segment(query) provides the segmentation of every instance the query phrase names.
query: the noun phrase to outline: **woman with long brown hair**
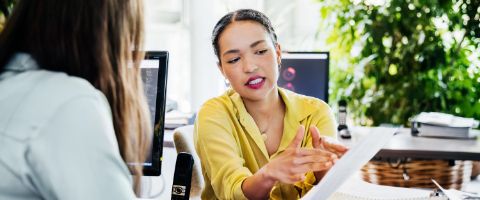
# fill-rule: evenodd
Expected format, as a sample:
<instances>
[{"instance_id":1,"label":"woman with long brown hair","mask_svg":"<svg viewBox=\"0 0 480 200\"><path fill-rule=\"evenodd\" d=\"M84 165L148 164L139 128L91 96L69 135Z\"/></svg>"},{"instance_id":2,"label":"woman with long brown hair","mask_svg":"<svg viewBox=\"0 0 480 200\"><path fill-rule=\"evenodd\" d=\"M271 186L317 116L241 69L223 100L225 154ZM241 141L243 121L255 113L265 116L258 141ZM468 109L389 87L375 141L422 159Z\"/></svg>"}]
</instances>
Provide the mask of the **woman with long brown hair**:
<instances>
[{"instance_id":1,"label":"woman with long brown hair","mask_svg":"<svg viewBox=\"0 0 480 200\"><path fill-rule=\"evenodd\" d=\"M0 199L130 199L134 198L129 172L126 163L132 162L137 163L144 161L149 145L150 122L138 66L143 56L141 49L143 40L143 4L138 0L19 0L0 37L0 178ZM133 187L138 192L138 182L142 172L141 166L136 166L129 169L136 174Z\"/></svg>"}]
</instances>

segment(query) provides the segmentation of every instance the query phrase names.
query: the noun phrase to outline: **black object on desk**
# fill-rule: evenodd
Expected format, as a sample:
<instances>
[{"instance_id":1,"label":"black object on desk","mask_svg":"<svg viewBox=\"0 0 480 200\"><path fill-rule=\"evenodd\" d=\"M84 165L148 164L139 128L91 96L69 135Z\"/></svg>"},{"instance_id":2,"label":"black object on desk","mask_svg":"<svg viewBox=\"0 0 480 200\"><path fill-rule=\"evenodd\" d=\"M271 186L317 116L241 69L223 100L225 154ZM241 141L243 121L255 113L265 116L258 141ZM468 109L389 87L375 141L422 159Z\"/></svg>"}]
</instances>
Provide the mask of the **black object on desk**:
<instances>
[{"instance_id":1,"label":"black object on desk","mask_svg":"<svg viewBox=\"0 0 480 200\"><path fill-rule=\"evenodd\" d=\"M192 155L184 152L180 152L177 156L173 180L171 200L188 200L190 196L191 183L193 166L194 162Z\"/></svg>"},{"instance_id":2,"label":"black object on desk","mask_svg":"<svg viewBox=\"0 0 480 200\"><path fill-rule=\"evenodd\" d=\"M345 100L341 100L339 101L339 105L338 122L339 124L337 128L339 134L341 138L347 139L351 138L351 135L347 125L346 124L346 119L347 111L346 106L347 108L347 103Z\"/></svg>"}]
</instances>

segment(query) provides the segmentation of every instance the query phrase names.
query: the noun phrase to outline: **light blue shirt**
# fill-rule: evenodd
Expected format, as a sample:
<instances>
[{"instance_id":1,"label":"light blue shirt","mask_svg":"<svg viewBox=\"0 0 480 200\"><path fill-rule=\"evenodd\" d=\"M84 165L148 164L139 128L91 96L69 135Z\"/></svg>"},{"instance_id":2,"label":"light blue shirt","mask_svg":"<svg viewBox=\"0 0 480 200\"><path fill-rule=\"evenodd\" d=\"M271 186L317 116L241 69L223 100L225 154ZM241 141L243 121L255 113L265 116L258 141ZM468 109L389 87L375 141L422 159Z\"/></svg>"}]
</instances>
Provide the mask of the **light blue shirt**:
<instances>
[{"instance_id":1,"label":"light blue shirt","mask_svg":"<svg viewBox=\"0 0 480 200\"><path fill-rule=\"evenodd\" d=\"M22 200L39 199L80 199L84 200L101 199L135 199L131 184L131 178L128 170L120 155L114 132L110 108L105 96L88 82L81 78L69 76L64 73L54 72L39 69L34 60L28 54L17 54L6 67L8 71L0 75L0 199Z\"/></svg>"}]
</instances>

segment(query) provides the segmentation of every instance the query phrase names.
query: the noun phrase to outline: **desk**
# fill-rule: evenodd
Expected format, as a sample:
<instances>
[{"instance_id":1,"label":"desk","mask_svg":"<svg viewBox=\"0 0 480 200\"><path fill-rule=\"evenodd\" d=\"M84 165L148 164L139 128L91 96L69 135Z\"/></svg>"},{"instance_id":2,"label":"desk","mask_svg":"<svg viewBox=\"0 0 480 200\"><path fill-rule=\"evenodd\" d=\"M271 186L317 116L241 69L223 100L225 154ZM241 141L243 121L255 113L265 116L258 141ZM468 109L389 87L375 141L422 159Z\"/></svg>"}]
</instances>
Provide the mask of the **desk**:
<instances>
[{"instance_id":1,"label":"desk","mask_svg":"<svg viewBox=\"0 0 480 200\"><path fill-rule=\"evenodd\" d=\"M389 157L398 157L403 158L407 157L418 158L431 159L480 160L480 142L476 140L441 139L436 138L414 137L410 135L410 129L401 129L400 133L394 136L391 142L384 147L376 156ZM173 141L173 130L165 130L164 135L164 149L163 154L164 158L162 164L162 174L165 178L164 189L163 194L154 199L170 199L170 191L173 181L173 175L175 166L176 152ZM353 134L353 138L348 140L338 139L349 147L361 138L362 135L368 134L371 128L363 127L356 127L352 129ZM479 192L480 194L480 181L478 181L466 183L466 191ZM157 187L155 184L153 187Z\"/></svg>"},{"instance_id":2,"label":"desk","mask_svg":"<svg viewBox=\"0 0 480 200\"><path fill-rule=\"evenodd\" d=\"M424 137L417 137L410 135L410 128L401 128L398 134L395 135L390 142L381 149L376 155L377 157L400 158L406 158L404 157L423 159L436 159L469 160L480 160L480 140L474 140L452 139ZM367 127L354 127L352 130L352 139L343 139L339 138L339 141L348 146L352 146L364 135L368 134L371 128ZM173 130L165 130L164 137L164 147L174 148L173 137Z\"/></svg>"},{"instance_id":3,"label":"desk","mask_svg":"<svg viewBox=\"0 0 480 200\"><path fill-rule=\"evenodd\" d=\"M398 134L395 135L390 142L381 149L376 155L376 157L401 158L410 157L408 158L427 159L466 160L480 160L480 140L474 140L451 139L419 137L411 136L409 128L401 128ZM371 128L365 127L355 127L351 129L352 135L352 139L343 139L339 138L340 142L348 146L352 145L361 138L362 135L368 134Z\"/></svg>"}]
</instances>

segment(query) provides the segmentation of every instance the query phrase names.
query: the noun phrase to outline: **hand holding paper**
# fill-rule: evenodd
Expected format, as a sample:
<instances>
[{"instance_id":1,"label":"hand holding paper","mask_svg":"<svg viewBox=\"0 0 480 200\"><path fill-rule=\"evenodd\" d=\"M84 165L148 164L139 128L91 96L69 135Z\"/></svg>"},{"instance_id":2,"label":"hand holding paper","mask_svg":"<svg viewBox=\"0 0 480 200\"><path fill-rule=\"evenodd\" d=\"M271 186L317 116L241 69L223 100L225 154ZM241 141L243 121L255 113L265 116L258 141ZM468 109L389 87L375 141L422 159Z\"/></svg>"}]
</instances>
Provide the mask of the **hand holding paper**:
<instances>
[{"instance_id":1,"label":"hand holding paper","mask_svg":"<svg viewBox=\"0 0 480 200\"><path fill-rule=\"evenodd\" d=\"M336 163L326 174L318 184L314 187L302 198L303 200L326 199L332 195L350 176L356 172L376 154L393 136L396 131L388 128L376 128L351 149L339 160Z\"/></svg>"}]
</instances>

